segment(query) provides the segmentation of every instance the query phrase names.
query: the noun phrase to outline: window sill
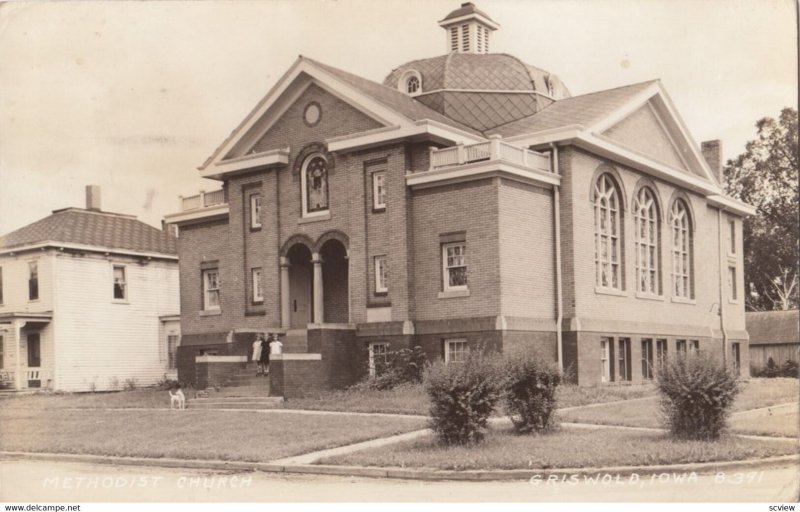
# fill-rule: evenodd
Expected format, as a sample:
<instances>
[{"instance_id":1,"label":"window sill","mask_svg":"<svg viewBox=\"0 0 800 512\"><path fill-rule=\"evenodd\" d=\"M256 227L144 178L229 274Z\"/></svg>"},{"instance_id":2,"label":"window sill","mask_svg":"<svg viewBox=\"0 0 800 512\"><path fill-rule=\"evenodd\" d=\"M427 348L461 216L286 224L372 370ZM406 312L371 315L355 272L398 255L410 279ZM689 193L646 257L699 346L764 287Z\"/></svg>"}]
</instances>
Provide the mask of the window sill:
<instances>
[{"instance_id":1,"label":"window sill","mask_svg":"<svg viewBox=\"0 0 800 512\"><path fill-rule=\"evenodd\" d=\"M596 294L610 295L612 296L627 297L628 293L624 291L596 286L595 291Z\"/></svg>"},{"instance_id":2,"label":"window sill","mask_svg":"<svg viewBox=\"0 0 800 512\"><path fill-rule=\"evenodd\" d=\"M377 297L387 297L388 295L388 290L383 290L385 291L378 291L374 292L374 296Z\"/></svg>"},{"instance_id":3,"label":"window sill","mask_svg":"<svg viewBox=\"0 0 800 512\"><path fill-rule=\"evenodd\" d=\"M202 310L198 312L198 315L202 317L209 316L217 316L221 315L221 310L219 309L215 309L217 310Z\"/></svg>"},{"instance_id":4,"label":"window sill","mask_svg":"<svg viewBox=\"0 0 800 512\"><path fill-rule=\"evenodd\" d=\"M257 232L262 230L262 226L260 225L256 226L250 226L249 231L252 232Z\"/></svg>"},{"instance_id":5,"label":"window sill","mask_svg":"<svg viewBox=\"0 0 800 512\"><path fill-rule=\"evenodd\" d=\"M117 304L128 305L131 303L126 299L114 299L110 302L113 304Z\"/></svg>"},{"instance_id":6,"label":"window sill","mask_svg":"<svg viewBox=\"0 0 800 512\"><path fill-rule=\"evenodd\" d=\"M373 205L372 212L373 213L384 213L386 212L386 208L385 206L381 207L374 207Z\"/></svg>"},{"instance_id":7,"label":"window sill","mask_svg":"<svg viewBox=\"0 0 800 512\"><path fill-rule=\"evenodd\" d=\"M670 300L674 303L678 303L690 305L696 305L696 301L692 299L689 299L681 297L677 297L673 296Z\"/></svg>"},{"instance_id":8,"label":"window sill","mask_svg":"<svg viewBox=\"0 0 800 512\"><path fill-rule=\"evenodd\" d=\"M730 304L734 304L735 305L739 304L739 301L737 300L732 299L728 299L728 303Z\"/></svg>"},{"instance_id":9,"label":"window sill","mask_svg":"<svg viewBox=\"0 0 800 512\"><path fill-rule=\"evenodd\" d=\"M662 301L662 302L666 299L662 296L649 294L638 292L636 294L636 298L640 299L658 301Z\"/></svg>"},{"instance_id":10,"label":"window sill","mask_svg":"<svg viewBox=\"0 0 800 512\"><path fill-rule=\"evenodd\" d=\"M438 298L441 299L453 298L462 297L470 297L470 292L467 288L463 290L456 290L440 291L438 294Z\"/></svg>"},{"instance_id":11,"label":"window sill","mask_svg":"<svg viewBox=\"0 0 800 512\"><path fill-rule=\"evenodd\" d=\"M315 222L329 220L331 219L331 214L328 212L320 214L307 214L299 219L298 220L298 224L302 224Z\"/></svg>"},{"instance_id":12,"label":"window sill","mask_svg":"<svg viewBox=\"0 0 800 512\"><path fill-rule=\"evenodd\" d=\"M265 310L248 310L250 311L245 311L244 317L260 316L263 316L267 315Z\"/></svg>"}]
</instances>

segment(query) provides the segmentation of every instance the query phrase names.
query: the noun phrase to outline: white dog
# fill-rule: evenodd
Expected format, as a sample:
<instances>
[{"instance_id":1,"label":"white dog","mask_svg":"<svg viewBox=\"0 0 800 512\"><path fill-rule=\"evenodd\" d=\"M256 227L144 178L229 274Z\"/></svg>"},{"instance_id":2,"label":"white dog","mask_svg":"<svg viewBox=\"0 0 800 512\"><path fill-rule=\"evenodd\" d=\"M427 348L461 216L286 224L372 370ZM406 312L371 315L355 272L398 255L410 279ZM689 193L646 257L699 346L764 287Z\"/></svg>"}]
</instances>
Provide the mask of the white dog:
<instances>
[{"instance_id":1,"label":"white dog","mask_svg":"<svg viewBox=\"0 0 800 512\"><path fill-rule=\"evenodd\" d=\"M171 403L170 408L175 409L182 410L186 408L186 401L185 396L181 388L177 388L174 393L171 389L169 392Z\"/></svg>"}]
</instances>

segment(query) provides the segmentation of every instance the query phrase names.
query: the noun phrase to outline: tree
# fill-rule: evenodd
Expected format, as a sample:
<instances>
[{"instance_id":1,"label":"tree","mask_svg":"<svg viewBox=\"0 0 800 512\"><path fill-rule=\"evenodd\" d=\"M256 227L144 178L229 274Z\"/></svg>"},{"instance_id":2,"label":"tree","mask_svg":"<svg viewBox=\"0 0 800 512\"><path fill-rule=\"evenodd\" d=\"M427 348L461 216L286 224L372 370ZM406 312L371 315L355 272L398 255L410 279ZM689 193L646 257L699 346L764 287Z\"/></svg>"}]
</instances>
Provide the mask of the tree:
<instances>
[{"instance_id":1,"label":"tree","mask_svg":"<svg viewBox=\"0 0 800 512\"><path fill-rule=\"evenodd\" d=\"M779 119L763 118L756 123L757 139L748 142L744 153L726 163L724 172L725 184L729 194L757 208L757 214L744 220L743 234L746 294L746 307L751 310L782 310L798 308L798 267L800 219L800 210L798 206L798 111L791 108L785 108L781 111Z\"/></svg>"}]
</instances>

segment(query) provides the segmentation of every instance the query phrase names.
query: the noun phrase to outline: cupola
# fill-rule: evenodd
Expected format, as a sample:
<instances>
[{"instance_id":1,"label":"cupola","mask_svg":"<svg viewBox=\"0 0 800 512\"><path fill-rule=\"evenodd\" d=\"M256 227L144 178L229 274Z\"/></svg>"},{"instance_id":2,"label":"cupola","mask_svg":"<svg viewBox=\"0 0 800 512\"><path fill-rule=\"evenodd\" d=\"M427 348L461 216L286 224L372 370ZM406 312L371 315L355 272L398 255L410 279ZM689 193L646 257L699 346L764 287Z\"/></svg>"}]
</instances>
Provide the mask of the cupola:
<instances>
[{"instance_id":1,"label":"cupola","mask_svg":"<svg viewBox=\"0 0 800 512\"><path fill-rule=\"evenodd\" d=\"M461 3L461 7L448 14L439 24L446 32L447 53L461 53L484 54L489 53L490 33L498 29L499 25L495 22L485 13L480 10L471 2Z\"/></svg>"}]
</instances>

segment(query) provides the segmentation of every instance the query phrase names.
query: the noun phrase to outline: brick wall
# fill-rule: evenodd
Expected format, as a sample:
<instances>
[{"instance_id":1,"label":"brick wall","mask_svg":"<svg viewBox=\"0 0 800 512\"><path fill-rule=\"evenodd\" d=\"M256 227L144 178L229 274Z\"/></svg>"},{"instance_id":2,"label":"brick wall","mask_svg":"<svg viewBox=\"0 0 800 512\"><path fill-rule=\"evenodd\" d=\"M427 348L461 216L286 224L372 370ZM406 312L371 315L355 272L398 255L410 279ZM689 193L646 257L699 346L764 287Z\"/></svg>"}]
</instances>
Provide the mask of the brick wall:
<instances>
[{"instance_id":1,"label":"brick wall","mask_svg":"<svg viewBox=\"0 0 800 512\"><path fill-rule=\"evenodd\" d=\"M594 210L589 196L596 169L605 161L578 150L568 150L561 153L562 162L569 162L569 168L564 171L569 177L569 186L563 189L564 208L570 210L563 218L565 226L561 236L575 248L564 255L571 263L571 275L565 279L565 303L575 303L575 310L571 313L585 324L590 320L607 320L634 319L640 323L662 324L671 322L682 327L691 326L700 334L712 328L719 329L718 315L720 266L718 256L718 244L719 236L716 210L708 207L704 198L696 194L688 193L695 228L694 241L694 269L695 297L693 303L687 304L673 301L671 297L671 238L668 211L677 192L674 186L662 181L653 180L661 211L661 272L664 294L656 300L637 297L635 277L635 244L633 215L631 210L632 196L642 175L620 165L613 165L620 177L626 206L622 220L624 256L624 276L625 288L623 296L601 294L595 291L594 234ZM744 331L744 307L742 303L732 304L724 297L726 325L729 330ZM743 267L740 249L735 258L738 269Z\"/></svg>"},{"instance_id":2,"label":"brick wall","mask_svg":"<svg viewBox=\"0 0 800 512\"><path fill-rule=\"evenodd\" d=\"M501 314L505 315L535 318L555 319L556 312L555 295L555 265L552 191L502 179L499 188L499 253Z\"/></svg>"},{"instance_id":3,"label":"brick wall","mask_svg":"<svg viewBox=\"0 0 800 512\"><path fill-rule=\"evenodd\" d=\"M417 320L429 320L467 317L471 315L498 315L500 307L500 277L498 251L498 183L494 178L414 191L412 196L413 252L413 294ZM442 291L442 259L440 235L455 232L465 232L469 297L439 298L438 294Z\"/></svg>"}]
</instances>

